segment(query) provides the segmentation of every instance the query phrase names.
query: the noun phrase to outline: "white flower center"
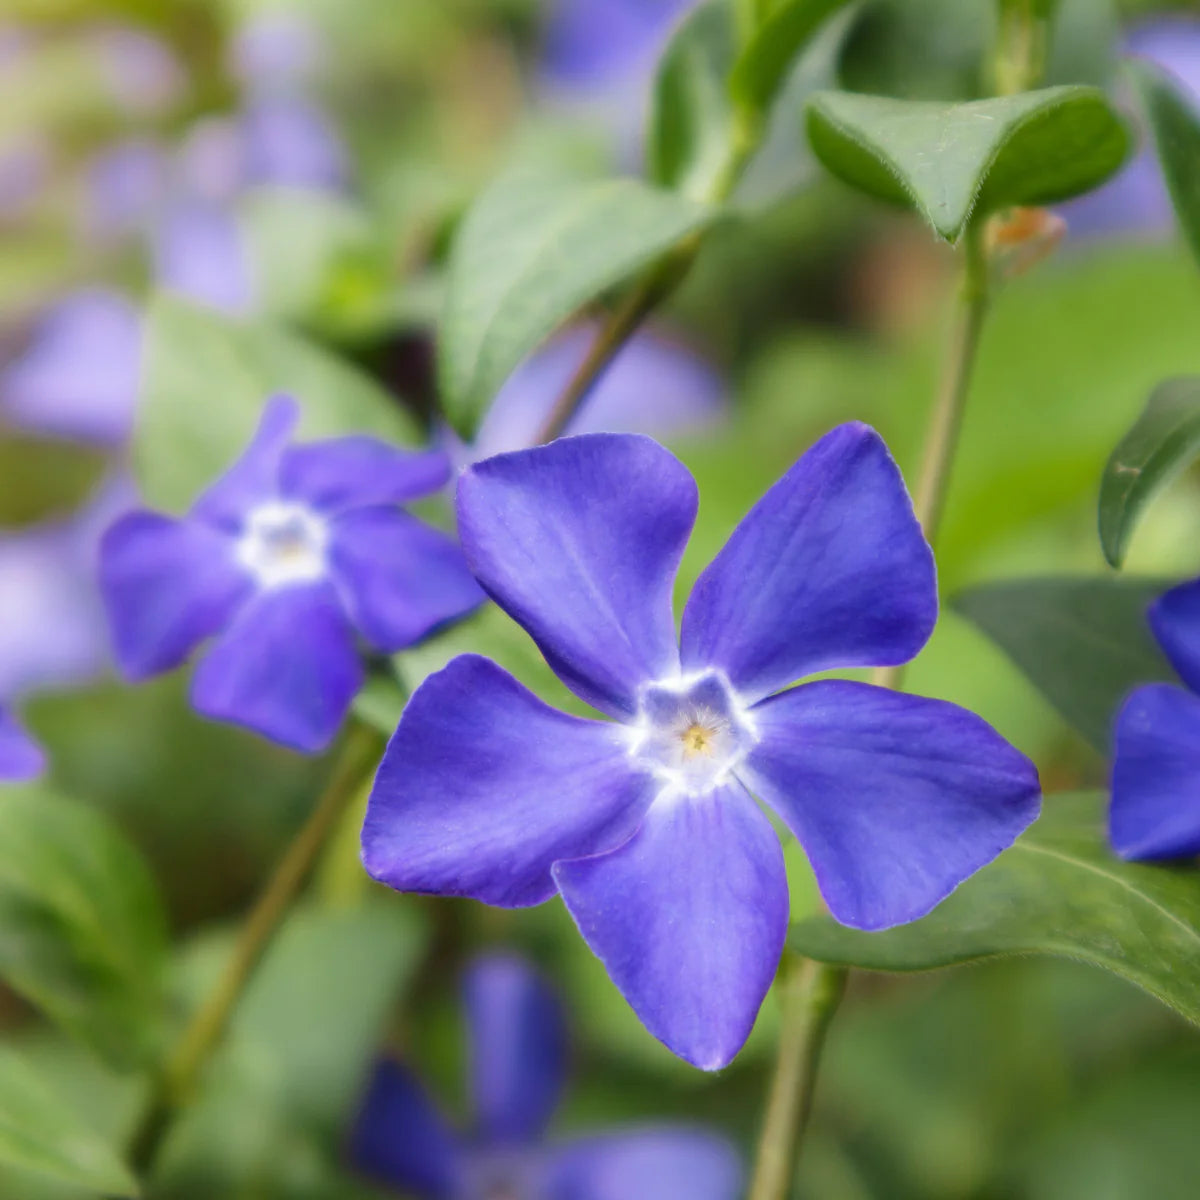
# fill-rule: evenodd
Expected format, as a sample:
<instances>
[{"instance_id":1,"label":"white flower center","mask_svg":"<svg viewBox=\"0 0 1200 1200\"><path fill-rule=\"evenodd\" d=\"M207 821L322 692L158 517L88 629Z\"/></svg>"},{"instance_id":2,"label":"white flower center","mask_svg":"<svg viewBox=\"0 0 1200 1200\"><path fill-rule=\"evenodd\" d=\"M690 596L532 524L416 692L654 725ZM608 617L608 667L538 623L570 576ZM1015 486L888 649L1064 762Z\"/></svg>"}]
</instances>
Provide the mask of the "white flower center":
<instances>
[{"instance_id":1,"label":"white flower center","mask_svg":"<svg viewBox=\"0 0 1200 1200\"><path fill-rule=\"evenodd\" d=\"M634 761L651 770L672 788L688 795L704 794L724 782L757 741L753 720L722 673L707 671L687 677L660 681L643 687L639 697L639 712L629 752Z\"/></svg>"},{"instance_id":2,"label":"white flower center","mask_svg":"<svg viewBox=\"0 0 1200 1200\"><path fill-rule=\"evenodd\" d=\"M273 502L253 510L248 516L236 550L238 561L252 573L263 588L271 588L314 581L323 577L326 569L325 552L329 534L323 518L303 506L291 503Z\"/></svg>"}]
</instances>

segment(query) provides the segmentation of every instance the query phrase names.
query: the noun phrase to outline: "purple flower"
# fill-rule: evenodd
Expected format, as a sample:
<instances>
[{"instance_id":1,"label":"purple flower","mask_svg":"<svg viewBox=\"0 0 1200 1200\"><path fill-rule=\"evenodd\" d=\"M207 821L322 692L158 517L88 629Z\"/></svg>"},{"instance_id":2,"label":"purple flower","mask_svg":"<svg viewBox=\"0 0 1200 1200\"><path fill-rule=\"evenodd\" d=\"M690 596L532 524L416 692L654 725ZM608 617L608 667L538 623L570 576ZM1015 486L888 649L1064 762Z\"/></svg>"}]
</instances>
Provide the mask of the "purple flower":
<instances>
[{"instance_id":1,"label":"purple flower","mask_svg":"<svg viewBox=\"0 0 1200 1200\"><path fill-rule=\"evenodd\" d=\"M1126 859L1163 859L1200 854L1200 583L1199 579L1170 590L1150 607L1148 616L1153 633L1187 688L1155 683L1134 690L1119 711L1115 725L1111 807L1109 824L1110 840L1117 854Z\"/></svg>"},{"instance_id":2,"label":"purple flower","mask_svg":"<svg viewBox=\"0 0 1200 1200\"><path fill-rule=\"evenodd\" d=\"M142 323L134 306L120 294L98 287L69 294L41 315L23 352L0 371L0 411L11 424L40 433L108 445L117 445L128 436L133 420L138 386Z\"/></svg>"},{"instance_id":3,"label":"purple flower","mask_svg":"<svg viewBox=\"0 0 1200 1200\"><path fill-rule=\"evenodd\" d=\"M265 95L253 98L247 103L240 118L248 184L336 191L343 189L348 182L349 170L345 149L325 115L317 106L298 96Z\"/></svg>"},{"instance_id":4,"label":"purple flower","mask_svg":"<svg viewBox=\"0 0 1200 1200\"><path fill-rule=\"evenodd\" d=\"M311 22L298 13L285 11L268 11L252 14L234 37L230 53L232 71L244 88L260 92L286 90L305 85L321 62L322 54L319 33Z\"/></svg>"},{"instance_id":5,"label":"purple flower","mask_svg":"<svg viewBox=\"0 0 1200 1200\"><path fill-rule=\"evenodd\" d=\"M865 426L849 423L823 437L757 504L699 579L685 608L678 640L672 615L673 580L697 511L697 487L685 468L654 441L635 435L587 435L488 460L464 471L458 487L459 528L467 559L485 591L530 633L563 683L616 722L583 720L551 710L488 659L462 655L417 689L388 747L373 789L363 832L363 860L370 875L401 890L472 897L501 907L538 904L559 892L587 941L649 1030L682 1058L709 1070L727 1064L745 1041L777 966L788 919L787 887L779 838L751 794L768 804L805 847L832 915L848 925L875 930L920 917L1013 840L1038 812L1040 791L1033 766L979 718L950 704L835 679L781 691L800 676L837 668L903 663L921 650L938 614L934 566L897 469L879 436Z\"/></svg>"},{"instance_id":6,"label":"purple flower","mask_svg":"<svg viewBox=\"0 0 1200 1200\"><path fill-rule=\"evenodd\" d=\"M639 432L660 435L701 430L718 424L727 413L723 383L706 363L679 344L645 332L632 339L611 364L568 427L568 433ZM448 430L446 434L453 456L463 465L495 454L534 446L555 402L590 348L597 329L591 322L560 333L517 368L497 394L470 447L460 444Z\"/></svg>"},{"instance_id":7,"label":"purple flower","mask_svg":"<svg viewBox=\"0 0 1200 1200\"><path fill-rule=\"evenodd\" d=\"M1073 234L1088 237L1140 234L1159 235L1170 232L1174 221L1172 205L1148 130L1143 139L1145 144L1118 175L1102 187L1059 208ZM1149 60L1171 72L1185 91L1200 103L1200 20L1181 15L1159 19L1132 30L1125 41L1126 53Z\"/></svg>"},{"instance_id":8,"label":"purple flower","mask_svg":"<svg viewBox=\"0 0 1200 1200\"><path fill-rule=\"evenodd\" d=\"M162 288L179 293L207 306L235 315L249 313L255 304L255 288L245 239L232 211L219 205L196 201L174 205L164 217L154 234L155 277Z\"/></svg>"},{"instance_id":9,"label":"purple flower","mask_svg":"<svg viewBox=\"0 0 1200 1200\"><path fill-rule=\"evenodd\" d=\"M542 1136L560 1095L565 1071L565 1037L561 1009L545 984L517 959L491 955L474 963L465 980L465 1003L471 1055L469 1085L474 1112L470 1133L463 1137L451 1130L408 1070L388 1061L376 1069L352 1135L351 1152L355 1165L373 1177L424 1200L709 1200L734 1200L739 1195L741 1170L734 1151L720 1138L689 1128L647 1129L584 1139L557 1146L544 1146Z\"/></svg>"},{"instance_id":10,"label":"purple flower","mask_svg":"<svg viewBox=\"0 0 1200 1200\"><path fill-rule=\"evenodd\" d=\"M25 216L46 187L50 172L51 154L45 139L35 134L29 133L8 137L0 148L0 221L14 221Z\"/></svg>"},{"instance_id":11,"label":"purple flower","mask_svg":"<svg viewBox=\"0 0 1200 1200\"><path fill-rule=\"evenodd\" d=\"M109 663L107 630L96 579L100 538L109 525L132 506L133 490L127 482L118 478L105 485L94 499L70 518L0 535L0 701L9 702L38 690L82 684L98 675Z\"/></svg>"},{"instance_id":12,"label":"purple flower","mask_svg":"<svg viewBox=\"0 0 1200 1200\"><path fill-rule=\"evenodd\" d=\"M96 46L113 95L128 112L137 115L152 115L163 111L179 98L183 90L185 78L179 63L168 47L159 39L138 29L127 27L114 27L101 30L95 35Z\"/></svg>"},{"instance_id":13,"label":"purple flower","mask_svg":"<svg viewBox=\"0 0 1200 1200\"><path fill-rule=\"evenodd\" d=\"M192 704L206 716L242 724L299 751L318 751L331 741L364 677L355 635L380 652L396 652L475 607L483 599L452 539L401 511L397 505L441 487L450 467L442 453L401 451L362 435L308 444L291 444L299 409L292 399L277 396L268 402L256 435L242 457L198 499L183 519L143 510L125 516L106 535L101 546L101 586L120 666L127 677L138 680L178 667L204 640L215 639L194 672Z\"/></svg>"},{"instance_id":14,"label":"purple flower","mask_svg":"<svg viewBox=\"0 0 1200 1200\"><path fill-rule=\"evenodd\" d=\"M588 89L624 84L647 78L674 25L697 0L556 0L545 33L542 63L543 74L560 86Z\"/></svg>"},{"instance_id":15,"label":"purple flower","mask_svg":"<svg viewBox=\"0 0 1200 1200\"><path fill-rule=\"evenodd\" d=\"M7 709L0 707L0 782L21 782L37 777L44 769L45 763L43 751L16 721Z\"/></svg>"},{"instance_id":16,"label":"purple flower","mask_svg":"<svg viewBox=\"0 0 1200 1200\"><path fill-rule=\"evenodd\" d=\"M150 139L134 138L116 143L96 157L88 168L86 218L88 234L101 243L116 241L140 233L156 219L165 194L168 165L163 150Z\"/></svg>"}]
</instances>

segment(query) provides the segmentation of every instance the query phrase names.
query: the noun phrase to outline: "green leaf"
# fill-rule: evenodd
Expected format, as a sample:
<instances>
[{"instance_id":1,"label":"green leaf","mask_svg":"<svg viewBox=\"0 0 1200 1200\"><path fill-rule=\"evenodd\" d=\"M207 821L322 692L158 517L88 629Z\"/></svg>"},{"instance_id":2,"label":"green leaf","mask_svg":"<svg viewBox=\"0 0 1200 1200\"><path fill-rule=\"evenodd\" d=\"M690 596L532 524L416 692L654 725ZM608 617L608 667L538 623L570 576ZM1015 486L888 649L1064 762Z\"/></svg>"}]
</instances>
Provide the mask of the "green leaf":
<instances>
[{"instance_id":1,"label":"green leaf","mask_svg":"<svg viewBox=\"0 0 1200 1200\"><path fill-rule=\"evenodd\" d=\"M647 175L653 183L701 198L728 158L733 126L733 114L727 82L734 57L734 35L731 6L724 0L711 0L692 11L680 26L660 61L655 83L652 110L647 136Z\"/></svg>"},{"instance_id":2,"label":"green leaf","mask_svg":"<svg viewBox=\"0 0 1200 1200\"><path fill-rule=\"evenodd\" d=\"M162 974L167 946L165 917L159 895L139 855L104 817L92 809L36 788L20 788L0 794L0 978L116 1066L142 1064L156 1049L163 1018Z\"/></svg>"},{"instance_id":3,"label":"green leaf","mask_svg":"<svg viewBox=\"0 0 1200 1200\"><path fill-rule=\"evenodd\" d=\"M735 102L756 113L767 113L785 81L792 66L832 16L847 6L850 0L786 0L775 7L740 54L730 76L729 87Z\"/></svg>"},{"instance_id":4,"label":"green leaf","mask_svg":"<svg viewBox=\"0 0 1200 1200\"><path fill-rule=\"evenodd\" d=\"M1158 155L1180 225L1194 256L1200 262L1200 117L1194 105L1168 73L1149 62L1135 61L1129 67L1132 79L1149 119Z\"/></svg>"},{"instance_id":5,"label":"green leaf","mask_svg":"<svg viewBox=\"0 0 1200 1200\"><path fill-rule=\"evenodd\" d=\"M444 412L461 435L470 438L489 402L519 362L575 311L713 221L719 211L629 179L586 180L544 170L522 170L501 177L481 194L460 228L453 247L441 327L438 366Z\"/></svg>"},{"instance_id":6,"label":"green leaf","mask_svg":"<svg viewBox=\"0 0 1200 1200\"><path fill-rule=\"evenodd\" d=\"M1200 377L1184 377L1163 382L1153 391L1142 413L1111 455L1102 477L1099 504L1099 530L1105 557L1112 566L1119 568L1123 563L1137 522L1152 499L1200 454Z\"/></svg>"},{"instance_id":7,"label":"green leaf","mask_svg":"<svg viewBox=\"0 0 1200 1200\"><path fill-rule=\"evenodd\" d=\"M1038 205L1066 199L1095 187L1121 166L1129 146L1125 128L1098 88L1068 86L961 104L901 100L841 92L817 93L808 106L808 133L814 151L829 170L850 185L882 200L914 206L941 237L956 241L972 219L1010 205Z\"/></svg>"},{"instance_id":8,"label":"green leaf","mask_svg":"<svg viewBox=\"0 0 1200 1200\"><path fill-rule=\"evenodd\" d=\"M1018 580L974 588L957 596L952 605L998 645L1072 726L1103 754L1107 750L1113 717L1122 699L1137 684L1176 678L1150 633L1144 616L1148 604L1170 586L1167 582L1099 577Z\"/></svg>"},{"instance_id":9,"label":"green leaf","mask_svg":"<svg viewBox=\"0 0 1200 1200\"><path fill-rule=\"evenodd\" d=\"M133 447L135 473L147 504L169 510L182 510L241 453L255 429L266 398L281 391L295 395L303 409L299 436L312 439L359 432L405 443L417 441L417 429L397 400L364 374L304 338L266 322L240 323L166 295L153 301L146 323L145 365Z\"/></svg>"},{"instance_id":10,"label":"green leaf","mask_svg":"<svg viewBox=\"0 0 1200 1200\"><path fill-rule=\"evenodd\" d=\"M964 884L928 916L914 923L874 934L843 928L826 915L794 925L790 943L797 952L821 961L888 971L920 971L1004 955L1040 954L1086 961L1131 981L1196 1024L1200 1022L1200 873L1194 866L1165 866L1121 862L1107 849L1104 793L1049 796L1042 818L1007 851Z\"/></svg>"},{"instance_id":11,"label":"green leaf","mask_svg":"<svg viewBox=\"0 0 1200 1200\"><path fill-rule=\"evenodd\" d=\"M5 1047L0 1047L0 1163L62 1183L112 1197L136 1197L139 1193L137 1182L107 1142L81 1120L72 1108L52 1091L20 1055Z\"/></svg>"}]
</instances>

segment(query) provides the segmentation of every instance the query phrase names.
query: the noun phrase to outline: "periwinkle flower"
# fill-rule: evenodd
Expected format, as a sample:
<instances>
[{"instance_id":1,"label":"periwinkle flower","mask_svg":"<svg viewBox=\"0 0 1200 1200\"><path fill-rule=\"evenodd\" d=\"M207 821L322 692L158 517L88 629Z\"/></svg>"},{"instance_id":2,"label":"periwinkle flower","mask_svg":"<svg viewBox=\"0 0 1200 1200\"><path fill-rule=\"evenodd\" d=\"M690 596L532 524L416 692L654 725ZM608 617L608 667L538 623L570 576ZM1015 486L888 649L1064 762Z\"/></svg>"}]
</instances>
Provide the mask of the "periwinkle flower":
<instances>
[{"instance_id":1,"label":"periwinkle flower","mask_svg":"<svg viewBox=\"0 0 1200 1200\"><path fill-rule=\"evenodd\" d=\"M613 360L566 429L571 434L598 432L635 432L659 435L702 431L717 425L726 414L726 392L716 372L686 346L653 333L642 333L634 337ZM554 404L591 347L598 329L589 321L558 334L520 365L499 390L469 447L461 445L448 433L454 457L463 464L499 453L535 446Z\"/></svg>"},{"instance_id":2,"label":"periwinkle flower","mask_svg":"<svg viewBox=\"0 0 1200 1200\"><path fill-rule=\"evenodd\" d=\"M115 291L91 287L67 295L40 315L22 352L0 371L0 411L6 421L17 427L43 434L111 446L121 443L131 430L136 400L142 337L141 318L132 303Z\"/></svg>"},{"instance_id":3,"label":"periwinkle flower","mask_svg":"<svg viewBox=\"0 0 1200 1200\"><path fill-rule=\"evenodd\" d=\"M1152 631L1186 687L1157 683L1135 688L1120 709L1115 724L1111 806L1109 824L1110 840L1117 854L1126 859L1165 859L1200 854L1200 579L1169 590L1149 607L1148 617Z\"/></svg>"},{"instance_id":4,"label":"periwinkle flower","mask_svg":"<svg viewBox=\"0 0 1200 1200\"><path fill-rule=\"evenodd\" d=\"M798 677L835 668L897 664L912 658L928 639L938 615L934 565L894 462L874 430L848 423L821 438L753 508L699 579L684 610L679 638L671 615L674 577L697 512L697 487L683 465L648 437L589 434L484 461L463 472L458 487L459 532L469 564L486 592L528 632L565 685L615 721L584 720L553 711L487 658L462 655L416 690L386 751L372 791L363 834L363 861L371 876L400 890L470 897L499 906L532 906L560 893L581 932L648 1029L681 1057L708 1070L726 1065L743 1045L777 967L789 914L780 840L752 796L767 804L805 847L831 914L848 925L873 930L914 920L1009 844L1037 815L1040 791L1034 766L978 717L951 704L836 679L783 690Z\"/></svg>"},{"instance_id":5,"label":"periwinkle flower","mask_svg":"<svg viewBox=\"0 0 1200 1200\"><path fill-rule=\"evenodd\" d=\"M304 97L288 95L264 95L248 101L240 117L248 184L336 191L344 189L349 178L349 167L344 146L322 110Z\"/></svg>"},{"instance_id":6,"label":"periwinkle flower","mask_svg":"<svg viewBox=\"0 0 1200 1200\"><path fill-rule=\"evenodd\" d=\"M172 206L162 219L153 236L154 271L157 282L164 289L177 292L202 304L230 314L246 314L254 308L256 292L249 252L243 232L230 208L201 201L187 201Z\"/></svg>"},{"instance_id":7,"label":"periwinkle flower","mask_svg":"<svg viewBox=\"0 0 1200 1200\"><path fill-rule=\"evenodd\" d=\"M23 782L37 777L44 770L45 762L43 751L6 708L0 706L0 782Z\"/></svg>"},{"instance_id":8,"label":"periwinkle flower","mask_svg":"<svg viewBox=\"0 0 1200 1200\"><path fill-rule=\"evenodd\" d=\"M119 665L129 679L142 679L180 666L203 641L215 639L196 667L191 690L194 707L206 716L241 724L297 750L315 752L330 743L363 679L357 636L378 652L396 652L474 608L483 599L454 540L401 510L399 505L440 488L450 468L443 453L402 451L363 435L297 445L291 442L299 407L286 396L269 400L257 432L241 458L202 494L182 519L142 509L125 516L104 536L99 573Z\"/></svg>"},{"instance_id":9,"label":"periwinkle flower","mask_svg":"<svg viewBox=\"0 0 1200 1200\"><path fill-rule=\"evenodd\" d=\"M85 217L88 235L103 244L119 241L142 232L157 219L167 188L168 162L163 148L148 138L130 138L115 144L96 156L88 168L86 189L87 197Z\"/></svg>"},{"instance_id":10,"label":"periwinkle flower","mask_svg":"<svg viewBox=\"0 0 1200 1200\"><path fill-rule=\"evenodd\" d=\"M132 27L115 26L100 30L94 36L101 63L114 96L127 111L135 115L156 114L173 104L182 93L185 81L183 70L172 52L164 42L151 34Z\"/></svg>"},{"instance_id":11,"label":"periwinkle flower","mask_svg":"<svg viewBox=\"0 0 1200 1200\"><path fill-rule=\"evenodd\" d=\"M735 1200L740 1190L741 1167L729 1144L711 1134L689 1127L637 1129L554 1145L544 1142L544 1132L562 1091L566 1062L566 1039L561 1009L546 984L517 958L491 955L476 961L466 975L464 993L470 1056L469 1081L473 1115L471 1131L461 1136L449 1127L411 1072L387 1060L374 1073L352 1135L350 1150L354 1164L366 1174L423 1200Z\"/></svg>"},{"instance_id":12,"label":"periwinkle flower","mask_svg":"<svg viewBox=\"0 0 1200 1200\"><path fill-rule=\"evenodd\" d=\"M30 132L9 137L0 146L0 221L15 221L26 216L34 203L44 191L49 178L52 154L44 138Z\"/></svg>"},{"instance_id":13,"label":"periwinkle flower","mask_svg":"<svg viewBox=\"0 0 1200 1200\"><path fill-rule=\"evenodd\" d=\"M232 71L244 88L260 92L289 90L306 84L322 58L319 33L312 23L298 12L270 10L251 14L237 31L231 43L230 60Z\"/></svg>"}]
</instances>

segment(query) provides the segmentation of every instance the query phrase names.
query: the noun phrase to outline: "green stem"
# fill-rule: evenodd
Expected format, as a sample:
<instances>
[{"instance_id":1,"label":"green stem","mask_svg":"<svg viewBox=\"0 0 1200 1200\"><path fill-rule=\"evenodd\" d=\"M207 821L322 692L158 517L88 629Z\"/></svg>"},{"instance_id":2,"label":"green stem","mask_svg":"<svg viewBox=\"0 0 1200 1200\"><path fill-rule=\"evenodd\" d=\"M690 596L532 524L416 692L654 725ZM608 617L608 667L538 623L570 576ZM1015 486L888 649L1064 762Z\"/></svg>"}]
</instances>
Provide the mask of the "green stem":
<instances>
[{"instance_id":1,"label":"green stem","mask_svg":"<svg viewBox=\"0 0 1200 1200\"><path fill-rule=\"evenodd\" d=\"M704 231L691 235L669 251L648 270L614 311L598 334L585 358L560 394L537 436L538 443L545 443L561 435L612 361L649 315L677 289L689 272L703 241ZM732 194L761 136L761 123L754 114L739 110L735 115L725 158L706 189L703 202L720 205Z\"/></svg>"},{"instance_id":2,"label":"green stem","mask_svg":"<svg viewBox=\"0 0 1200 1200\"><path fill-rule=\"evenodd\" d=\"M237 1004L301 888L328 837L379 758L383 739L374 729L356 722L349 729L335 771L311 814L287 848L247 918L230 957L213 991L207 997L167 1058L143 1116L130 1145L130 1160L135 1169L143 1174L151 1168L178 1112L189 1102L200 1075L222 1039Z\"/></svg>"},{"instance_id":3,"label":"green stem","mask_svg":"<svg viewBox=\"0 0 1200 1200\"><path fill-rule=\"evenodd\" d=\"M784 1200L790 1191L796 1155L811 1113L817 1070L826 1034L842 997L848 970L786 955L777 985L781 1021L778 1051L748 1200Z\"/></svg>"},{"instance_id":4,"label":"green stem","mask_svg":"<svg viewBox=\"0 0 1200 1200\"><path fill-rule=\"evenodd\" d=\"M940 532L950 480L988 304L988 266L981 225L969 227L964 240L965 263L959 305L942 376L930 420L914 496L914 511L929 543L935 546ZM905 665L878 668L872 675L872 683L897 690L903 684Z\"/></svg>"},{"instance_id":5,"label":"green stem","mask_svg":"<svg viewBox=\"0 0 1200 1200\"><path fill-rule=\"evenodd\" d=\"M799 1148L811 1108L817 1068L825 1035L843 995L847 969L786 956L780 977L781 1027L777 1057L749 1200L782 1200L788 1193ZM966 234L964 274L958 313L944 370L932 412L914 499L914 511L931 545L939 531L988 300L988 266L981 227L971 227ZM897 690L903 684L903 667L884 667L873 672L872 683Z\"/></svg>"}]
</instances>

